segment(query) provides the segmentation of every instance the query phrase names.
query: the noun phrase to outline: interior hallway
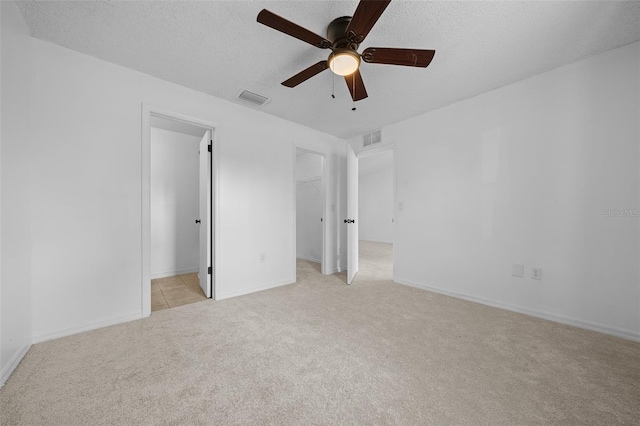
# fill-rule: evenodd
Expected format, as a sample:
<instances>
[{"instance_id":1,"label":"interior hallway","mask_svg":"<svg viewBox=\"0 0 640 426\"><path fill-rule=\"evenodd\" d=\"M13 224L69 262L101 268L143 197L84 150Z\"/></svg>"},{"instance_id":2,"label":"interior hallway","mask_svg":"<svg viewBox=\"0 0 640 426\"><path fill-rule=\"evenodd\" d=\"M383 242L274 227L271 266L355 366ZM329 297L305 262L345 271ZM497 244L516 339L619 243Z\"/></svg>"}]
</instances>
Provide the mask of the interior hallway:
<instances>
[{"instance_id":1,"label":"interior hallway","mask_svg":"<svg viewBox=\"0 0 640 426\"><path fill-rule=\"evenodd\" d=\"M205 295L200 287L197 273L186 274L151 280L151 312L172 308L197 302L207 299Z\"/></svg>"}]
</instances>

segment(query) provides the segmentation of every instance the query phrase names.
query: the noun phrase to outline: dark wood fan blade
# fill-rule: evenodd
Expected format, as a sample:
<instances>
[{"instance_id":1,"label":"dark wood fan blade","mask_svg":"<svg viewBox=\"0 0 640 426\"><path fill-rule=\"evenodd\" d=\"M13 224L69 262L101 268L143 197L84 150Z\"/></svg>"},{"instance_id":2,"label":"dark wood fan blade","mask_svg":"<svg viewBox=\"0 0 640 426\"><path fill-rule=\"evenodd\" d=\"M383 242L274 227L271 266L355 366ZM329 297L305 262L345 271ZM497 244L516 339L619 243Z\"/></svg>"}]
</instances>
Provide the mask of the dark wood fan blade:
<instances>
[{"instance_id":1,"label":"dark wood fan blade","mask_svg":"<svg viewBox=\"0 0 640 426\"><path fill-rule=\"evenodd\" d=\"M328 68L327 61L320 61L297 74L285 81L280 84L284 85L284 86L292 88L321 72Z\"/></svg>"},{"instance_id":2,"label":"dark wood fan blade","mask_svg":"<svg viewBox=\"0 0 640 426\"><path fill-rule=\"evenodd\" d=\"M435 50L406 49L392 48L378 48L372 47L364 50L362 54L362 59L368 63L373 63L420 67L427 67L432 60L435 54Z\"/></svg>"},{"instance_id":3,"label":"dark wood fan blade","mask_svg":"<svg viewBox=\"0 0 640 426\"><path fill-rule=\"evenodd\" d=\"M326 49L332 46L331 42L323 37L312 32L265 9L264 9L257 15L257 22L261 23L272 28L296 38L320 48Z\"/></svg>"},{"instance_id":4,"label":"dark wood fan blade","mask_svg":"<svg viewBox=\"0 0 640 426\"><path fill-rule=\"evenodd\" d=\"M344 77L347 85L351 93L353 101L358 101L368 97L359 69L352 74Z\"/></svg>"},{"instance_id":5,"label":"dark wood fan blade","mask_svg":"<svg viewBox=\"0 0 640 426\"><path fill-rule=\"evenodd\" d=\"M359 43L363 41L377 21L387 7L391 0L361 0L352 18L346 31L347 38L352 41Z\"/></svg>"}]
</instances>

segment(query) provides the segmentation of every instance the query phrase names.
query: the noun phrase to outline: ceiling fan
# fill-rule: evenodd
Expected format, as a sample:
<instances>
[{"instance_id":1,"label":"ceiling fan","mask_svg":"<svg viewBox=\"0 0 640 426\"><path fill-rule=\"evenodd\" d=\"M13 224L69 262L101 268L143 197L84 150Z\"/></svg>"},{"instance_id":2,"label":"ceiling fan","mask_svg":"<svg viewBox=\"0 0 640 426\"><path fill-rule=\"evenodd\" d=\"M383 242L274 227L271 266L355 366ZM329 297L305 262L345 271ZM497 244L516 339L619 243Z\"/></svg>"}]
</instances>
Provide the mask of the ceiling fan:
<instances>
[{"instance_id":1,"label":"ceiling fan","mask_svg":"<svg viewBox=\"0 0 640 426\"><path fill-rule=\"evenodd\" d=\"M436 50L368 47L360 55L357 50L388 5L391 0L361 0L357 7L353 17L346 16L335 19L327 26L327 39L265 9L260 12L257 17L258 22L315 46L322 49L332 49L328 58L313 65L281 83L284 86L292 88L296 86L328 68L336 74L344 77L354 102L368 97L359 69L361 62L419 67L428 67L434 56Z\"/></svg>"}]
</instances>

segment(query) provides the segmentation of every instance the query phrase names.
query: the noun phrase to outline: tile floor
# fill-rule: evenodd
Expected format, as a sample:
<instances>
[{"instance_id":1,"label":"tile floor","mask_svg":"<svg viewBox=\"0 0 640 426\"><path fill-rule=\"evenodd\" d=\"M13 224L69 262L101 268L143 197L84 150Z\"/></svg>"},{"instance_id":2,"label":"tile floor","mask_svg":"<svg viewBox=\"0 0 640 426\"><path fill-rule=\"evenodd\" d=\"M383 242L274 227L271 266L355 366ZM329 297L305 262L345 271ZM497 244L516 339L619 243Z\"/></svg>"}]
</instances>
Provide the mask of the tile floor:
<instances>
[{"instance_id":1,"label":"tile floor","mask_svg":"<svg viewBox=\"0 0 640 426\"><path fill-rule=\"evenodd\" d=\"M155 279L151 280L151 308L152 312L202 301L207 299L199 285L198 274L196 273L187 274Z\"/></svg>"}]
</instances>

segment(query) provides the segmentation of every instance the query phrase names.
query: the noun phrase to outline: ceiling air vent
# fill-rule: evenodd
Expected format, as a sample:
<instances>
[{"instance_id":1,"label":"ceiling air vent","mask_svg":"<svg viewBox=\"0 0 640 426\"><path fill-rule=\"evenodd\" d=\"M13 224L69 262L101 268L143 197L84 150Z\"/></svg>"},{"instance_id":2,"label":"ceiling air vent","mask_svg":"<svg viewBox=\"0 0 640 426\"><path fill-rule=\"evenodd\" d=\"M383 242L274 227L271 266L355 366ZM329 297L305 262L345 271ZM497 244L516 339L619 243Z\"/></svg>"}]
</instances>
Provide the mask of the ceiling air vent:
<instances>
[{"instance_id":1,"label":"ceiling air vent","mask_svg":"<svg viewBox=\"0 0 640 426\"><path fill-rule=\"evenodd\" d=\"M244 101L251 103L255 105L262 106L266 105L270 100L270 98L257 94L247 90L243 90L238 96L238 98Z\"/></svg>"},{"instance_id":2,"label":"ceiling air vent","mask_svg":"<svg viewBox=\"0 0 640 426\"><path fill-rule=\"evenodd\" d=\"M369 133L363 135L364 147L365 147L380 143L382 141L381 136L381 130L376 130Z\"/></svg>"}]
</instances>

